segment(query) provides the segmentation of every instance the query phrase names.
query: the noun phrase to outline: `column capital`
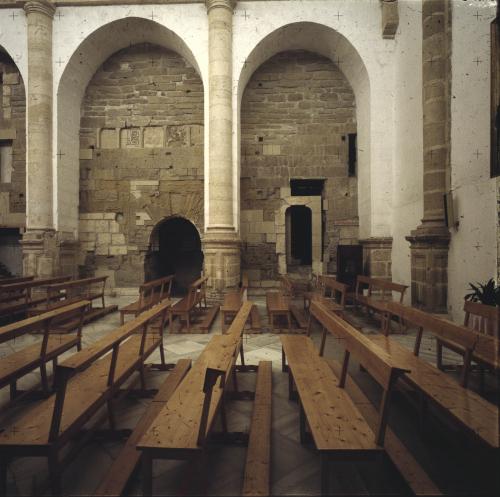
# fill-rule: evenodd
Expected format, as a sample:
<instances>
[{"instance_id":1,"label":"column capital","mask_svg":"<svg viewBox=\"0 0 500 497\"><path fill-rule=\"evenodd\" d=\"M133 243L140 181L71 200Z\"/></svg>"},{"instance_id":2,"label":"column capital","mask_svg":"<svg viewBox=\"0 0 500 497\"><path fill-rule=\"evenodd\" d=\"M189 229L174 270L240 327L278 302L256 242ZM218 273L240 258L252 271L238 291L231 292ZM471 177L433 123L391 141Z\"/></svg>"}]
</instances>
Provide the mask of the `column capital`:
<instances>
[{"instance_id":1,"label":"column capital","mask_svg":"<svg viewBox=\"0 0 500 497\"><path fill-rule=\"evenodd\" d=\"M54 15L56 9L53 3L48 0L29 0L24 5L24 10L27 15L31 13L35 13L36 12L44 14L52 19L53 19Z\"/></svg>"},{"instance_id":2,"label":"column capital","mask_svg":"<svg viewBox=\"0 0 500 497\"><path fill-rule=\"evenodd\" d=\"M225 8L233 12L237 2L237 0L205 0L206 7L208 13L213 8L220 7Z\"/></svg>"}]
</instances>

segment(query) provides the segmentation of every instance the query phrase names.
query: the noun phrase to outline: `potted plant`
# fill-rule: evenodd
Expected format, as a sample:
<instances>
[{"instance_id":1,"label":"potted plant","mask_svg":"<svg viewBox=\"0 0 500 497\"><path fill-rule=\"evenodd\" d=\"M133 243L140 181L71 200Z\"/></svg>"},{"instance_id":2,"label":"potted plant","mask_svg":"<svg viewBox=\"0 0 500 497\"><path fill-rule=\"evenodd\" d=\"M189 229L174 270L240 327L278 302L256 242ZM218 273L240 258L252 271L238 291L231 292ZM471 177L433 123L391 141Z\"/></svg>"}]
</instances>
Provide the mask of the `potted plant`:
<instances>
[{"instance_id":1,"label":"potted plant","mask_svg":"<svg viewBox=\"0 0 500 497\"><path fill-rule=\"evenodd\" d=\"M471 283L469 283L472 292L466 295L464 299L474 302L479 302L485 305L496 306L500 306L500 286L496 284L495 280L492 278L486 282L486 284L477 283L477 286Z\"/></svg>"}]
</instances>

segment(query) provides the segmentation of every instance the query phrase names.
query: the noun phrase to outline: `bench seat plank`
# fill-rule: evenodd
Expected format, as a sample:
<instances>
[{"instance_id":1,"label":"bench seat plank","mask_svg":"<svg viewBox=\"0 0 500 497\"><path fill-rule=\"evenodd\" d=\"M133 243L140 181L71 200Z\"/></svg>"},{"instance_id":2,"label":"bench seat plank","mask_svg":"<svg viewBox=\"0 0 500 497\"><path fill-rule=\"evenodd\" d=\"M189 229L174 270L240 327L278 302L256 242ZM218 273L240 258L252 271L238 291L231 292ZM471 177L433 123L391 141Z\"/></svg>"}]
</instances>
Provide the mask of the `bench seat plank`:
<instances>
[{"instance_id":1,"label":"bench seat plank","mask_svg":"<svg viewBox=\"0 0 500 497\"><path fill-rule=\"evenodd\" d=\"M80 424L82 416L90 419L96 408L100 407L103 393L108 390L107 381L111 355L110 353L82 372L70 379L67 386L66 397L59 433L60 433L59 442L63 443L64 439L71 436L71 428ZM36 446L47 446L49 442L49 434L54 406L55 396L53 395L33 408L15 423L0 434L0 446L5 447L11 447L15 449L21 446L31 447ZM140 335L134 335L121 345L116 366L115 378L127 378L130 371L136 368L140 358L137 353L141 339ZM158 345L158 336L149 336L146 342L145 355L149 355ZM113 387L118 388L121 382L116 381Z\"/></svg>"},{"instance_id":2,"label":"bench seat plank","mask_svg":"<svg viewBox=\"0 0 500 497\"><path fill-rule=\"evenodd\" d=\"M433 366L417 357L409 350L390 338L378 335L369 335L369 338L382 348L394 358L406 364L411 371L405 374L404 378L412 385L423 392L432 400L451 414L462 425L474 433L489 445L495 448L500 447L500 440L499 413L498 408L474 392L463 387L455 380Z\"/></svg>"},{"instance_id":3,"label":"bench seat plank","mask_svg":"<svg viewBox=\"0 0 500 497\"><path fill-rule=\"evenodd\" d=\"M149 427L161 410L163 406L170 398L191 367L191 359L180 359L176 365L162 385L145 412L135 427L132 433L111 466L103 480L95 492L95 495L102 496L117 496L122 495L129 480L141 457L141 453L136 449L136 445L142 435Z\"/></svg>"},{"instance_id":4,"label":"bench seat plank","mask_svg":"<svg viewBox=\"0 0 500 497\"><path fill-rule=\"evenodd\" d=\"M308 421L315 444L318 450L331 452L352 454L370 451L379 451L383 449L376 445L374 433L360 414L353 402L343 389L338 386L338 379L329 368L327 364L318 354L309 338L300 336L282 336L281 341Z\"/></svg>"},{"instance_id":5,"label":"bench seat plank","mask_svg":"<svg viewBox=\"0 0 500 497\"><path fill-rule=\"evenodd\" d=\"M253 411L251 423L245 468L242 496L266 496L270 495L270 479L271 445L272 401L272 363L269 361L261 361L258 366Z\"/></svg>"}]
</instances>

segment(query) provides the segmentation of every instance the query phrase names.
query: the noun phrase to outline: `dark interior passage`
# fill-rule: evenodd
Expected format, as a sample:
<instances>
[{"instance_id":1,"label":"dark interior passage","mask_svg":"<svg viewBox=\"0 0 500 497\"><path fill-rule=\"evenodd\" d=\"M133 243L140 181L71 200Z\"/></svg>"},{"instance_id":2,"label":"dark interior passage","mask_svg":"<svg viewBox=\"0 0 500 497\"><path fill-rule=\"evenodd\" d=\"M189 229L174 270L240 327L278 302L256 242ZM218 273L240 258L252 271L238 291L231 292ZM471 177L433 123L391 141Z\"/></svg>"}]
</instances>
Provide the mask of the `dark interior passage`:
<instances>
[{"instance_id":1,"label":"dark interior passage","mask_svg":"<svg viewBox=\"0 0 500 497\"><path fill-rule=\"evenodd\" d=\"M145 277L147 281L174 273L175 277L173 289L174 293L179 294L185 293L189 284L195 280L201 275L203 264L203 255L200 237L196 228L191 222L183 218L177 217L166 220L154 228L151 238L151 247L145 261Z\"/></svg>"},{"instance_id":2,"label":"dark interior passage","mask_svg":"<svg viewBox=\"0 0 500 497\"><path fill-rule=\"evenodd\" d=\"M290 240L291 265L312 265L312 210L305 206L291 206L288 211L290 216L290 227L291 231Z\"/></svg>"}]
</instances>

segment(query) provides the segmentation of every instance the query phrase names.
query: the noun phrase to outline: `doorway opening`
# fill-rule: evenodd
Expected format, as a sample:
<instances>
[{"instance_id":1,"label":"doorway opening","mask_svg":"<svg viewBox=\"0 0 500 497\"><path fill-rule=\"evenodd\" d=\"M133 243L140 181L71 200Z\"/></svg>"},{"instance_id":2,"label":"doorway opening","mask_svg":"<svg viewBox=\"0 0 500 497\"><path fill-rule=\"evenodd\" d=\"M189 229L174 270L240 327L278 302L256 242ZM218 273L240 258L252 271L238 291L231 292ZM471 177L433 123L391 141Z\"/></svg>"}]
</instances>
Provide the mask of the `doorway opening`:
<instances>
[{"instance_id":1,"label":"doorway opening","mask_svg":"<svg viewBox=\"0 0 500 497\"><path fill-rule=\"evenodd\" d=\"M172 274L174 274L175 278L172 291L174 295L181 295L185 294L190 283L200 277L203 265L203 253L201 249L201 240L197 228L189 221L180 217L173 217L161 222L152 230L150 247L145 260L145 280L148 281Z\"/></svg>"},{"instance_id":2,"label":"doorway opening","mask_svg":"<svg viewBox=\"0 0 500 497\"><path fill-rule=\"evenodd\" d=\"M312 264L312 212L310 208L300 205L296 205L288 208L285 214L286 232L286 242L287 268L288 272L300 272L301 267L309 269Z\"/></svg>"}]
</instances>

